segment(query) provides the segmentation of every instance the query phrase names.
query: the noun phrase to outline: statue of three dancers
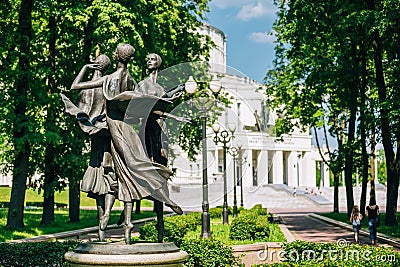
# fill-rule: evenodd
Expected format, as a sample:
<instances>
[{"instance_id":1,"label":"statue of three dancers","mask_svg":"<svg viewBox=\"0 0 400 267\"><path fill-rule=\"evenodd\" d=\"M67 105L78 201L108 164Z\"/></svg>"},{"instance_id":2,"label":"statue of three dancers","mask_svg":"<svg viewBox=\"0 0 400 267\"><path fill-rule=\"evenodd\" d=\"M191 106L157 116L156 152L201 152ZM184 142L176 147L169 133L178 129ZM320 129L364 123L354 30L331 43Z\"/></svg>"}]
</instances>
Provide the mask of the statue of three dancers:
<instances>
[{"instance_id":1,"label":"statue of three dancers","mask_svg":"<svg viewBox=\"0 0 400 267\"><path fill-rule=\"evenodd\" d=\"M131 218L133 202L145 198L153 200L157 218L158 242L162 242L164 226L163 217L163 204L169 207L177 214L182 214L182 209L170 199L167 184L172 172L167 166L167 157L168 145L164 118L169 117L183 121L183 119L164 112L165 111L150 108L145 111L135 110L135 103L148 100L155 105L161 101L165 106L179 98L180 92L170 98L166 95L164 90L157 82L157 76L161 61L161 57L155 53L147 56L147 65L150 72L149 78L136 85L127 68L128 64L133 58L134 48L128 44L121 44L116 47L113 57L117 62L117 70L109 75L105 75L111 60L105 55L99 55L93 64L88 64L83 67L72 84L71 89L81 90L79 104L75 105L66 97L62 95L67 112L75 116L81 129L91 136L91 148L89 165L84 175L81 185L81 190L87 193L89 197L95 198L99 216L99 241L105 241L105 230L107 226L111 209L116 198L124 202L123 223L125 244L130 244L132 227ZM94 69L91 81L83 81L88 69ZM132 128L131 123L141 121L142 121L139 134Z\"/></svg>"}]
</instances>

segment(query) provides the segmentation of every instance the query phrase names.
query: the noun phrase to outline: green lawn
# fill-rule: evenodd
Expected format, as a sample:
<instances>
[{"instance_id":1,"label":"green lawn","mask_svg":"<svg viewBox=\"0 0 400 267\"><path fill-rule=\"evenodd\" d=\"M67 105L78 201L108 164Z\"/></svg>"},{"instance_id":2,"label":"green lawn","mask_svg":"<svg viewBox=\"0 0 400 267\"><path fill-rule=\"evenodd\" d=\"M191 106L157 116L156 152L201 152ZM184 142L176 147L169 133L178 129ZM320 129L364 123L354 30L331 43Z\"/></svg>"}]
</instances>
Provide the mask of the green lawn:
<instances>
[{"instance_id":1,"label":"green lawn","mask_svg":"<svg viewBox=\"0 0 400 267\"><path fill-rule=\"evenodd\" d=\"M221 219L211 219L211 234L214 239L223 241L227 245L231 246L232 245L237 245L254 244L255 242L251 240L231 240L229 236L229 231L230 225L224 224L221 221ZM269 239L265 242L285 242L286 238L280 229L278 224L270 223L270 234ZM201 232L201 226L198 226L196 231L191 231L186 234L184 238L191 238L195 239L199 237ZM233 217L229 217L230 223L233 219Z\"/></svg>"},{"instance_id":2,"label":"green lawn","mask_svg":"<svg viewBox=\"0 0 400 267\"><path fill-rule=\"evenodd\" d=\"M17 239L33 237L40 235L60 232L94 226L98 225L97 212L95 209L91 210L81 209L80 214L80 223L68 223L68 209L55 209L55 223L49 226L40 226L39 224L41 220L42 212L42 208L32 209L26 209L24 212L24 219L25 229L22 231L11 231L5 229L8 209L0 209L0 242ZM25 196L25 203L30 202L43 202L43 195L32 189L27 189ZM69 192L67 188L65 191L55 193L55 202L68 205L69 201ZM83 207L95 207L96 203L94 199L88 198L85 193L81 193L80 206ZM0 202L9 202L11 192L11 188L7 187L0 187ZM140 215L133 215L133 219L139 219L145 217L155 216L154 212L142 211ZM121 211L113 210L110 219L110 224L113 224L117 222ZM141 204L142 207L152 207L154 202L142 199ZM117 200L114 205L114 207L123 207L123 203L121 203Z\"/></svg>"},{"instance_id":3,"label":"green lawn","mask_svg":"<svg viewBox=\"0 0 400 267\"><path fill-rule=\"evenodd\" d=\"M76 223L68 223L68 209L55 209L55 221L52 225L46 226L40 226L39 224L41 220L42 213L42 209L26 209L24 212L24 221L25 227L23 231L16 231L6 230L5 228L7 217L7 209L0 209L0 242L24 238L28 238L45 234L48 234L66 231L84 228L98 225L97 212L96 210L80 210L80 222ZM155 213L148 211L142 211L140 215L132 214L132 220L155 216ZM120 210L113 210L111 214L109 224L114 224L117 222L121 212Z\"/></svg>"},{"instance_id":4,"label":"green lawn","mask_svg":"<svg viewBox=\"0 0 400 267\"><path fill-rule=\"evenodd\" d=\"M39 195L37 190L27 189L25 196L25 202L43 202L43 191ZM55 193L55 202L58 203L68 204L69 200L69 189L63 190L65 191ZM87 206L94 207L96 206L95 200L86 196L86 193L81 192L80 206L83 207ZM11 189L10 187L0 187L0 202L9 202L10 199ZM153 202L146 200L141 200L141 206L146 207L153 207ZM117 199L114 206L122 206Z\"/></svg>"},{"instance_id":5,"label":"green lawn","mask_svg":"<svg viewBox=\"0 0 400 267\"><path fill-rule=\"evenodd\" d=\"M400 227L398 226L386 226L384 225L385 219L385 215L387 214L382 213L381 212L380 217L381 222L379 227L378 228L378 233L381 233L386 235L400 238ZM320 213L318 214L338 221L343 222L350 224L349 219L347 215L347 213ZM367 219L363 219L361 223L362 227L364 230L368 230L368 224ZM397 216L399 222L400 220L400 213L397 213Z\"/></svg>"}]
</instances>

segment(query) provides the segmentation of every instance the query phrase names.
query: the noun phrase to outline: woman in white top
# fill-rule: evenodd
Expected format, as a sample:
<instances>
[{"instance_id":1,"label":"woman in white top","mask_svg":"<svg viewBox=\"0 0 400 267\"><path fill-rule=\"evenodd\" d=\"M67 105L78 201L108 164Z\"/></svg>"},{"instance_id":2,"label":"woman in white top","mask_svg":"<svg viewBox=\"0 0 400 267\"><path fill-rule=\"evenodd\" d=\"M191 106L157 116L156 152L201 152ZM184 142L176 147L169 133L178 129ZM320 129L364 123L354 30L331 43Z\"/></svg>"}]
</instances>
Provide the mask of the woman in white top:
<instances>
[{"instance_id":1,"label":"woman in white top","mask_svg":"<svg viewBox=\"0 0 400 267\"><path fill-rule=\"evenodd\" d=\"M359 241L359 231L361 228L361 221L363 217L361 213L360 215L360 210L358 206L356 205L355 205L352 210L352 213L350 217L350 222L351 222L353 226L353 230L355 235L355 243L358 243Z\"/></svg>"}]
</instances>

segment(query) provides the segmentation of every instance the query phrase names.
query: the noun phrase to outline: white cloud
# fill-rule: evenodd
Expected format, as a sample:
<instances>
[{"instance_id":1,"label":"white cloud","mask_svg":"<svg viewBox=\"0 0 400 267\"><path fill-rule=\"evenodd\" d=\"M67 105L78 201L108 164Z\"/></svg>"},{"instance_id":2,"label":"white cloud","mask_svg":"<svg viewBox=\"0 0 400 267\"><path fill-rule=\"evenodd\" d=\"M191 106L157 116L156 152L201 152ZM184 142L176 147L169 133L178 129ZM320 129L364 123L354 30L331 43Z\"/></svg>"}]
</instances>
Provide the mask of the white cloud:
<instances>
[{"instance_id":1,"label":"white cloud","mask_svg":"<svg viewBox=\"0 0 400 267\"><path fill-rule=\"evenodd\" d=\"M267 32L252 32L249 37L253 42L260 43L273 43L276 39L276 37Z\"/></svg>"},{"instance_id":2,"label":"white cloud","mask_svg":"<svg viewBox=\"0 0 400 267\"><path fill-rule=\"evenodd\" d=\"M252 1L246 0L213 0L209 3L212 5L216 5L215 6L221 9L224 9L232 7L240 7Z\"/></svg>"},{"instance_id":3,"label":"white cloud","mask_svg":"<svg viewBox=\"0 0 400 267\"><path fill-rule=\"evenodd\" d=\"M258 1L260 2L248 4L242 7L238 13L236 17L238 19L243 21L247 21L255 18L259 18L262 17L267 14L272 14L276 11L276 7L272 5L271 1Z\"/></svg>"}]
</instances>

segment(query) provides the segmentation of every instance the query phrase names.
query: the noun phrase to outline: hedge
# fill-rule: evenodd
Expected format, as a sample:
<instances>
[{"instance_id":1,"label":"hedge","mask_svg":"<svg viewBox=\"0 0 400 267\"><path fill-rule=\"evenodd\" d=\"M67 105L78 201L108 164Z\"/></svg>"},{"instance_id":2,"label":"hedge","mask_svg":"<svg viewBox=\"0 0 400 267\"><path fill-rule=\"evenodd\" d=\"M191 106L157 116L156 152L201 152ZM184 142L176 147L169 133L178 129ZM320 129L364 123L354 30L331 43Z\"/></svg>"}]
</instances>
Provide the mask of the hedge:
<instances>
[{"instance_id":1,"label":"hedge","mask_svg":"<svg viewBox=\"0 0 400 267\"><path fill-rule=\"evenodd\" d=\"M63 257L66 252L73 249L78 245L79 241L70 241L60 242L43 242L21 243L0 243L0 266L9 267L49 267L68 266Z\"/></svg>"},{"instance_id":2,"label":"hedge","mask_svg":"<svg viewBox=\"0 0 400 267\"><path fill-rule=\"evenodd\" d=\"M252 209L248 210L242 210L238 216L232 221L230 231L230 238L233 240L247 240L260 241L260 242L268 240L270 233L269 223L267 210L261 207L261 205L255 205Z\"/></svg>"},{"instance_id":3,"label":"hedge","mask_svg":"<svg viewBox=\"0 0 400 267\"><path fill-rule=\"evenodd\" d=\"M219 266L217 267L227 266L231 267L242 266L246 266L240 262L239 258L238 258L233 255L233 251L231 247L224 245L221 241L213 239L184 239L182 243L180 248L188 253L188 258L185 262L184 267L214 267Z\"/></svg>"},{"instance_id":4,"label":"hedge","mask_svg":"<svg viewBox=\"0 0 400 267\"><path fill-rule=\"evenodd\" d=\"M357 244L335 243L315 243L304 241L296 241L284 244L284 248L280 255L282 262L273 264L257 265L258 266L278 267L299 266L311 266L332 267L336 266L345 267L377 267L400 266L400 253L392 250L381 247L367 246L369 245L361 246Z\"/></svg>"},{"instance_id":5,"label":"hedge","mask_svg":"<svg viewBox=\"0 0 400 267\"><path fill-rule=\"evenodd\" d=\"M184 215L168 217L164 217L164 242L173 242L179 247L183 238L188 231L192 231L196 230L197 226L201 224L201 213L195 212ZM157 241L157 237L158 233L156 227L156 222L154 221L144 225L139 228L140 238L141 240L152 241Z\"/></svg>"}]
</instances>

